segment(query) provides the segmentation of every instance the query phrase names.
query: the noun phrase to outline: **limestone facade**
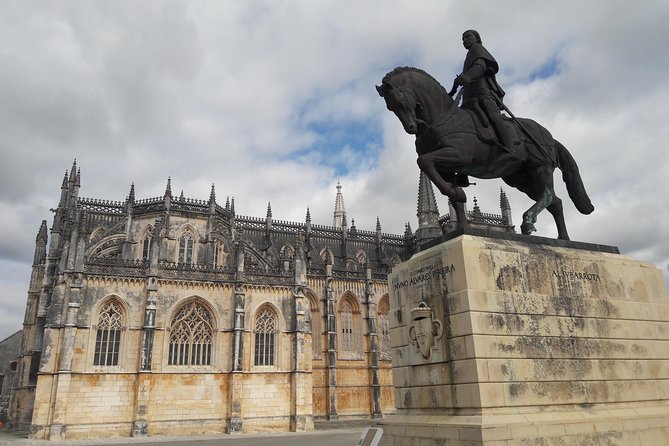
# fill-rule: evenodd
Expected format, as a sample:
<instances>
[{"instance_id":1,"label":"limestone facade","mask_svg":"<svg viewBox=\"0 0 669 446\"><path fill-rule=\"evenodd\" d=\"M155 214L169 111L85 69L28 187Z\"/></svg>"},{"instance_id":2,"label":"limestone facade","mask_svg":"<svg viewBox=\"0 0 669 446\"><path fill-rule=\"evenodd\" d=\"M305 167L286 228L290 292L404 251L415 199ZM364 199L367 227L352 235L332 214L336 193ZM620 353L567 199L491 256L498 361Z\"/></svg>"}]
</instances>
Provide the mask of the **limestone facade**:
<instances>
[{"instance_id":1,"label":"limestone facade","mask_svg":"<svg viewBox=\"0 0 669 446\"><path fill-rule=\"evenodd\" d=\"M218 205L213 186L208 201L173 196L169 179L164 196L136 201L133 185L125 202L113 202L79 197L81 175L74 165L63 181L60 200L49 235L44 221L37 238L15 389L10 410L14 424L30 426L32 438L53 439L116 436L313 429L313 419L363 418L380 417L394 410L388 342L387 272L407 256L406 237L375 231L363 231L347 225L345 214L340 227L312 225L309 213L303 223L274 221L270 206L264 219L236 215L234 200Z\"/></svg>"}]
</instances>

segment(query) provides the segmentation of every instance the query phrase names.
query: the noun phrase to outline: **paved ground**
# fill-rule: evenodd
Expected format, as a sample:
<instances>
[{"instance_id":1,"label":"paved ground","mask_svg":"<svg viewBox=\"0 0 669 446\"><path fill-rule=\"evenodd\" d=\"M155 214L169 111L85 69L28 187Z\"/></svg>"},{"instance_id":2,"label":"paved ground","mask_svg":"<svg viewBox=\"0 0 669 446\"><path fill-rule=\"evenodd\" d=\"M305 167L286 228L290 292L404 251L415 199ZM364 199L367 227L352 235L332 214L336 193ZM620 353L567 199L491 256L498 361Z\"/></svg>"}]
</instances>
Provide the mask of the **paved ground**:
<instances>
[{"instance_id":1,"label":"paved ground","mask_svg":"<svg viewBox=\"0 0 669 446\"><path fill-rule=\"evenodd\" d=\"M28 440L25 433L5 429L0 431L0 446L68 446L91 445L101 446L122 445L155 446L175 445L194 446L341 446L354 446L364 430L366 426L350 426L336 429L319 430L303 433L265 433L232 435L222 434L182 437L115 438L91 440L72 440L58 441ZM371 421L367 426L372 425Z\"/></svg>"}]
</instances>

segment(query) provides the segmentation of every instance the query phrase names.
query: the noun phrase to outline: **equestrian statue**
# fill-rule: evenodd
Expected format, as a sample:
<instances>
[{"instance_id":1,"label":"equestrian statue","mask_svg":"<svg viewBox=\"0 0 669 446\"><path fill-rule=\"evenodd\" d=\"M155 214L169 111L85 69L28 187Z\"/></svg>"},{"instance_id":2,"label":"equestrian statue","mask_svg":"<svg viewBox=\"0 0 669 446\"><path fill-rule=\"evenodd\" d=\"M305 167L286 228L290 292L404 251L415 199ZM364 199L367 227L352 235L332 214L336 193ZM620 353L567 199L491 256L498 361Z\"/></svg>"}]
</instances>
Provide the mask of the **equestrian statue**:
<instances>
[{"instance_id":1,"label":"equestrian statue","mask_svg":"<svg viewBox=\"0 0 669 446\"><path fill-rule=\"evenodd\" d=\"M463 44L468 51L462 73L456 77L450 93L434 78L422 70L411 67L399 67L386 74L377 90L389 109L398 117L407 133L415 135L419 166L444 196L448 196L455 209L458 227L467 225L465 209L466 196L462 188L470 185L468 176L485 179L500 178L507 184L527 194L535 203L523 214L521 233L528 235L535 231L536 216L546 208L553 216L557 226L559 239L569 240L563 213L562 200L555 195L553 184L553 172L556 167L560 169L570 197L579 211L589 215L594 209L586 192L575 160L566 148L552 136L548 130L530 119L516 118L502 102L504 92L495 79L498 68L497 62L482 44L479 33L469 29L463 35ZM500 110L504 110L509 116L503 115ZM457 96L453 97L460 86Z\"/></svg>"}]
</instances>

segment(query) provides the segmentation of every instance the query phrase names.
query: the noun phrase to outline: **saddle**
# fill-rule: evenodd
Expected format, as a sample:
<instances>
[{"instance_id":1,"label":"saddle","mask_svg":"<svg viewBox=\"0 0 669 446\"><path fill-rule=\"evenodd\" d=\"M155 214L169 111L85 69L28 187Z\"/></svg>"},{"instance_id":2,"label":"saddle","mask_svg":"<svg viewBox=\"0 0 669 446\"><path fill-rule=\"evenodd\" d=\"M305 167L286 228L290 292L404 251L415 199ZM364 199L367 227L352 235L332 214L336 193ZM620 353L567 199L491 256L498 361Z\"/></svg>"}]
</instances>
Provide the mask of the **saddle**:
<instances>
[{"instance_id":1,"label":"saddle","mask_svg":"<svg viewBox=\"0 0 669 446\"><path fill-rule=\"evenodd\" d=\"M507 127L507 131L510 129L515 135L518 140L524 143L530 142L530 144L515 145L514 147L506 147L497 135L495 129L491 124L485 112L478 106L473 109L463 108L470 116L474 125L476 133L483 142L490 144L494 144L503 149L511 157L523 160L527 160L527 151L532 152L535 145L520 128L518 124L512 119L505 115L501 115L503 119L503 125Z\"/></svg>"}]
</instances>

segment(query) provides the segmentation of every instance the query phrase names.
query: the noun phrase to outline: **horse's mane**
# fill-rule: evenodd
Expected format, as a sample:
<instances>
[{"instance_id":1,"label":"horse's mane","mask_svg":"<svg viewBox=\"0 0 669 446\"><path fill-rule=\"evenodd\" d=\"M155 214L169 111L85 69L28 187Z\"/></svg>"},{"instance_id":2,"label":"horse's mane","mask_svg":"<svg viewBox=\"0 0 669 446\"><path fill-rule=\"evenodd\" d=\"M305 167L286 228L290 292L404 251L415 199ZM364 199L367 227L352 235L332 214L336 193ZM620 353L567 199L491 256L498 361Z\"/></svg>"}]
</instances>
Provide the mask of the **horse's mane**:
<instances>
[{"instance_id":1,"label":"horse's mane","mask_svg":"<svg viewBox=\"0 0 669 446\"><path fill-rule=\"evenodd\" d=\"M432 76L428 73L421 69L413 67L406 66L404 67L398 67L394 69L385 75L382 80L383 83L391 83L391 79L395 76L407 72L413 72L421 74L427 77L436 83L442 90L446 91L444 87Z\"/></svg>"}]
</instances>

